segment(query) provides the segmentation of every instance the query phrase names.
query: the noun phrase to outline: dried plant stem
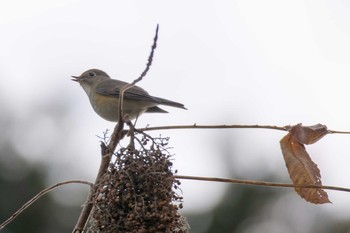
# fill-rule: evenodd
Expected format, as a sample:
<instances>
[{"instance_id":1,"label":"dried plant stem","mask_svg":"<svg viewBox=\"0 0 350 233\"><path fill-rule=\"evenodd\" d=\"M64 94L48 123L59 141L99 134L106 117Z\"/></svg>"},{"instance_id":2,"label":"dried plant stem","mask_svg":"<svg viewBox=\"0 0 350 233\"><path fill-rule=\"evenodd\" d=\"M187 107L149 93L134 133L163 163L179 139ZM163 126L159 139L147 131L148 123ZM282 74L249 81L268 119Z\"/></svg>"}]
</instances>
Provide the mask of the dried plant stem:
<instances>
[{"instance_id":1,"label":"dried plant stem","mask_svg":"<svg viewBox=\"0 0 350 233\"><path fill-rule=\"evenodd\" d=\"M307 188L324 189L335 190L337 191L350 192L350 188L346 188L334 186L318 185L298 185L283 183L270 182L260 181L249 180L235 179L223 178L207 177L189 176L179 175L175 175L175 178L180 179L195 180L204 181L219 182L232 183L250 185L260 186L279 187L301 188Z\"/></svg>"},{"instance_id":2,"label":"dried plant stem","mask_svg":"<svg viewBox=\"0 0 350 233\"><path fill-rule=\"evenodd\" d=\"M135 85L135 84L143 79L143 77L145 77L151 66L153 61L154 52L157 46L158 35L159 25L157 25L153 44L151 48L151 52L148 58L148 63L147 61L146 67L139 77L132 82L133 83L128 84L121 89L119 99L119 119L118 123L123 117L123 100L125 91Z\"/></svg>"},{"instance_id":3,"label":"dried plant stem","mask_svg":"<svg viewBox=\"0 0 350 233\"><path fill-rule=\"evenodd\" d=\"M284 131L288 131L290 128L290 126L282 126L260 125L200 125L195 124L191 125L183 125L163 126L151 127L141 128L137 130L144 131L164 130L173 129L221 129L240 128L244 128L263 129L270 129Z\"/></svg>"},{"instance_id":4,"label":"dried plant stem","mask_svg":"<svg viewBox=\"0 0 350 233\"><path fill-rule=\"evenodd\" d=\"M94 185L89 194L86 202L75 227L72 233L79 233L83 232L93 207L93 199L96 192L98 186L102 177L106 172L110 163L113 154L118 144L122 138L126 135L126 131L123 130L124 125L123 112L123 100L125 91L133 86L138 82L142 80L145 75L146 75L152 64L155 49L157 45L158 33L159 25L157 25L156 32L150 55L149 54L148 62L145 69L138 78L131 83L123 87L120 92L119 101L119 115L118 122L114 130L109 143L107 147L102 141L101 144L101 151L102 157L98 173L96 177Z\"/></svg>"},{"instance_id":5,"label":"dried plant stem","mask_svg":"<svg viewBox=\"0 0 350 233\"><path fill-rule=\"evenodd\" d=\"M194 124L190 125L179 125L163 126L149 127L136 129L139 131L153 131L158 130L179 129L228 129L235 128L240 129L244 128L257 129L269 129L283 131L288 131L292 128L291 127L290 125L282 126L262 125L225 125L227 124L221 125L200 125ZM331 134L350 134L350 131L343 131L329 130L327 131Z\"/></svg>"},{"instance_id":6,"label":"dried plant stem","mask_svg":"<svg viewBox=\"0 0 350 233\"><path fill-rule=\"evenodd\" d=\"M1 230L8 224L16 218L20 214L26 209L30 206L37 200L44 195L48 193L58 187L61 186L68 184L85 184L90 186L91 188L93 185L91 182L79 180L69 180L71 181L66 181L58 183L47 188L41 191L27 202L19 209L14 213L13 212L12 216L2 223L0 225L0 230Z\"/></svg>"},{"instance_id":7,"label":"dried plant stem","mask_svg":"<svg viewBox=\"0 0 350 233\"><path fill-rule=\"evenodd\" d=\"M121 139L120 133L122 130L123 125L118 123L115 128L115 130L112 135L112 138L108 146L108 148L102 141L101 144L101 151L102 157L100 165L99 170L92 188L89 193L87 200L80 215L75 227L73 231L73 233L79 233L83 232L91 211L93 207L93 198L100 180L103 175L107 170L113 153L109 148L110 148L117 145L117 144Z\"/></svg>"},{"instance_id":8,"label":"dried plant stem","mask_svg":"<svg viewBox=\"0 0 350 233\"><path fill-rule=\"evenodd\" d=\"M333 130L329 130L329 133L336 134L350 134L350 132L346 131L339 131Z\"/></svg>"}]
</instances>

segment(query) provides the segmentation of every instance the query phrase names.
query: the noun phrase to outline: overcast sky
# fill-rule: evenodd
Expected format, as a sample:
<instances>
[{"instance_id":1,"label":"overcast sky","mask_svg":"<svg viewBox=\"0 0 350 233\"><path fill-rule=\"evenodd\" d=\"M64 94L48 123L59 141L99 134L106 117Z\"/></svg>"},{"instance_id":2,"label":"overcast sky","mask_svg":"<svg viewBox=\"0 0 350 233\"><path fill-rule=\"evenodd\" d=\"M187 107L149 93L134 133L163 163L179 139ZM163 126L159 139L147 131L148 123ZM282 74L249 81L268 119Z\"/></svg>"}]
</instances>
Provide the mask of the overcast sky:
<instances>
[{"instance_id":1,"label":"overcast sky","mask_svg":"<svg viewBox=\"0 0 350 233\"><path fill-rule=\"evenodd\" d=\"M103 131L113 128L114 123L107 122L95 114L90 106L86 95L77 83L70 81L70 75L79 75L89 68L98 68L107 72L111 77L131 82L144 70L153 40L156 24L160 24L158 47L155 53L154 63L146 78L139 84L153 95L184 103L188 110L168 108L169 114L143 115L138 122L138 126L190 124L253 124L284 125L300 123L307 125L322 123L335 130L350 130L350 111L348 106L350 77L350 3L343 1L221 1L63 1L14 1L0 1L0 79L0 102L16 124L10 135L14 144L19 143L17 150L34 164L43 163L53 168L48 184L67 179L94 179L99 165L99 139L94 135L102 135ZM260 179L268 173L281 177L281 181L288 181L288 176L278 142L285 134L279 131L246 129L242 130L175 130L158 132L165 136L170 136L174 155L174 165L181 175L195 175L252 179ZM350 187L349 152L350 135L329 135L316 144L306 148L320 168L324 184ZM206 210L220 200L226 185L191 181L183 181L183 194L185 198L185 209L200 211ZM350 194L329 191L330 198L334 204L319 207L342 217L349 217ZM302 202L296 194L290 197L293 201ZM224 147L229 147L229 154L225 153ZM207 199L197 198L205 193ZM57 115L65 120L58 122Z\"/></svg>"}]
</instances>

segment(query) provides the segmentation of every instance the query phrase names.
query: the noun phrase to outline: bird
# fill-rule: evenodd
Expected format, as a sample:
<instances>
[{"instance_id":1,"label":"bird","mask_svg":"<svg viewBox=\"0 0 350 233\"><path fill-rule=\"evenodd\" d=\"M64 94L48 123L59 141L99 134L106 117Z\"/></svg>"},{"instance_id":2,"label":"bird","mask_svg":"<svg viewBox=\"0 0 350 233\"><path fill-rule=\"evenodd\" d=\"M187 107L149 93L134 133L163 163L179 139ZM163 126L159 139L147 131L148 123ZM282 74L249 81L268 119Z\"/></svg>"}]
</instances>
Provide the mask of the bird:
<instances>
[{"instance_id":1,"label":"bird","mask_svg":"<svg viewBox=\"0 0 350 233\"><path fill-rule=\"evenodd\" d=\"M117 122L119 119L119 97L121 89L129 83L122 81L110 78L110 76L105 72L99 69L89 69L81 74L80 76L71 76L73 81L75 81L79 83L87 95L94 110L99 116L108 121ZM124 92L123 103L123 120L130 120L137 119L142 113L168 113L163 109L157 106L159 105L164 105L183 109L187 109L183 104L162 98L149 95L149 93L140 87L134 85Z\"/></svg>"}]
</instances>

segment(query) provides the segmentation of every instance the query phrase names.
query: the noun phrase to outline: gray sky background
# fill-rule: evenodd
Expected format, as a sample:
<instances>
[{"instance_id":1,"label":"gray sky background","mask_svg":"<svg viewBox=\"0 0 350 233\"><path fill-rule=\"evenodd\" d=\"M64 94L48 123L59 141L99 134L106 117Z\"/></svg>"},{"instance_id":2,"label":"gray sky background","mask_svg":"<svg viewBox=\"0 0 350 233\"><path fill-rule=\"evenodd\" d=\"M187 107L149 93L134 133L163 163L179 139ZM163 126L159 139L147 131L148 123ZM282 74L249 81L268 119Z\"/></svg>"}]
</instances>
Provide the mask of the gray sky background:
<instances>
[{"instance_id":1,"label":"gray sky background","mask_svg":"<svg viewBox=\"0 0 350 233\"><path fill-rule=\"evenodd\" d=\"M94 135L101 135L105 129L113 129L114 124L99 118L93 111L83 90L75 83L69 80L71 75L79 75L89 68L99 68L107 72L111 77L129 81L135 79L144 69L153 39L156 25L160 24L158 47L155 53L154 63L147 77L139 84L153 95L184 103L189 110L167 108L171 114L145 115L139 119L138 126L147 126L185 124L253 124L284 125L300 123L307 125L322 123L335 130L350 130L350 111L348 106L350 77L350 3L343 1L221 1L56 1L14 1L0 1L0 26L1 30L0 47L0 102L5 112L10 114L15 126L8 134L11 141L22 155L34 164L45 164L51 167L51 175L48 179L48 185L66 179L94 179L99 163L99 139ZM158 132L165 136L170 136L175 156L174 167L183 175L228 177L233 175L246 179L260 179L267 174L273 174L288 182L288 176L278 142L285 134L279 131L246 129L242 130L175 130ZM311 156L320 168L324 184L350 187L349 152L350 135L329 135L316 144L306 147ZM219 201L227 185L183 180L182 188L185 199L185 211L206 211ZM350 197L348 193L328 191L333 205L314 206L304 202L290 189L291 194L280 204L294 202L305 212L322 209L342 218L349 218ZM231 149L231 155L223 154L225 145ZM67 198L57 195L58 201L67 202Z\"/></svg>"}]
</instances>

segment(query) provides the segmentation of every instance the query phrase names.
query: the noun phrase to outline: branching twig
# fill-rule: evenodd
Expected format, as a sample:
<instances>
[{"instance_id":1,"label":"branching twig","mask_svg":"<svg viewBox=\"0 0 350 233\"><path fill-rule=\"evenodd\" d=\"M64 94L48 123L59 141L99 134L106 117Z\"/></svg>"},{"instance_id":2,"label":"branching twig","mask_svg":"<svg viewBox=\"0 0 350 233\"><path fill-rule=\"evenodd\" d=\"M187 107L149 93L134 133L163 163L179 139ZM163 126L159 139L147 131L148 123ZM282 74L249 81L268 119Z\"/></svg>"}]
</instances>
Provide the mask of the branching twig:
<instances>
[{"instance_id":1,"label":"branching twig","mask_svg":"<svg viewBox=\"0 0 350 233\"><path fill-rule=\"evenodd\" d=\"M350 192L350 188L346 188L334 186L318 185L298 185L283 183L268 182L260 181L249 180L235 179L223 178L207 177L189 176L179 175L175 175L175 178L180 179L194 180L205 181L219 182L232 183L250 185L262 186L277 187L282 187L303 188L307 188L324 189L335 190L337 191Z\"/></svg>"},{"instance_id":2,"label":"branching twig","mask_svg":"<svg viewBox=\"0 0 350 233\"><path fill-rule=\"evenodd\" d=\"M124 125L123 112L123 100L125 91L133 86L138 82L142 80L142 79L147 73L152 63L155 49L157 44L158 34L159 25L157 25L156 32L150 55L149 54L148 62L145 69L140 76L140 77L133 81L132 83L125 86L121 89L119 97L119 111L118 122L114 130L109 143L107 147L104 143L101 143L102 153L102 158L100 166L94 185L89 194L85 205L80 215L76 225L72 233L79 233L83 232L90 214L93 207L93 198L102 177L106 172L110 163L113 154L119 141L124 137L126 133L123 129Z\"/></svg>"},{"instance_id":3,"label":"branching twig","mask_svg":"<svg viewBox=\"0 0 350 233\"><path fill-rule=\"evenodd\" d=\"M69 180L71 181L66 181L58 183L47 188L41 191L27 202L19 209L9 218L7 220L0 224L0 230L2 229L8 224L16 218L20 214L37 200L44 195L56 188L63 185L70 184L86 184L92 187L93 185L91 182L79 180Z\"/></svg>"}]
</instances>

